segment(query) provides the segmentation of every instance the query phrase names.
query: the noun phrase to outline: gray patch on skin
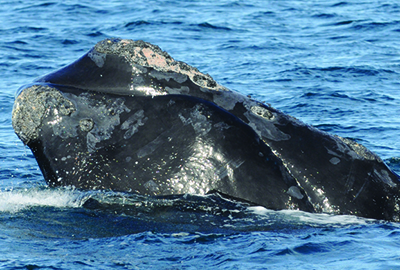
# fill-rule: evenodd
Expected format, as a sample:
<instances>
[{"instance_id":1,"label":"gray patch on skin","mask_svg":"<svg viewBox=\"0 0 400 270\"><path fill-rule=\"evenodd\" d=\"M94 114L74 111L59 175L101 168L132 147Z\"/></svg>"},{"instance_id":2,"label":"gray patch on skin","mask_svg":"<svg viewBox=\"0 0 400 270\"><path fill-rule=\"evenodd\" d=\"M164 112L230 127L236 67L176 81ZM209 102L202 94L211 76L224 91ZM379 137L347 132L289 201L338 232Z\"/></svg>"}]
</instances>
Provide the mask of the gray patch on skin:
<instances>
[{"instance_id":1,"label":"gray patch on skin","mask_svg":"<svg viewBox=\"0 0 400 270\"><path fill-rule=\"evenodd\" d=\"M330 159L330 163L334 164L332 165L338 165L336 164L340 163L340 159L336 157L334 157Z\"/></svg>"},{"instance_id":2,"label":"gray patch on skin","mask_svg":"<svg viewBox=\"0 0 400 270\"><path fill-rule=\"evenodd\" d=\"M136 152L138 158L142 158L152 153L165 142L166 138L167 137L163 134L160 134L158 137L138 150L137 153Z\"/></svg>"},{"instance_id":3,"label":"gray patch on skin","mask_svg":"<svg viewBox=\"0 0 400 270\"><path fill-rule=\"evenodd\" d=\"M70 137L74 137L78 135L77 132L76 126L74 125L72 125L68 123L69 121L57 116L55 120L51 121L48 121L47 124L53 128L53 134L56 136L58 136L64 139L66 139ZM66 121L68 124L65 124Z\"/></svg>"},{"instance_id":4,"label":"gray patch on skin","mask_svg":"<svg viewBox=\"0 0 400 270\"><path fill-rule=\"evenodd\" d=\"M91 153L95 152L97 148L96 149L96 144L101 141L101 139L96 137L93 133L88 133L87 136L86 140L87 142L87 148L89 153Z\"/></svg>"},{"instance_id":5,"label":"gray patch on skin","mask_svg":"<svg viewBox=\"0 0 400 270\"><path fill-rule=\"evenodd\" d=\"M70 95L74 96L76 109L74 113L71 114L71 119L66 119L62 125L64 127L71 127L78 128L77 121L76 119L81 119L83 115L85 116L90 115L92 116L91 121L93 121L93 127L88 131L86 139L88 152L92 153L98 149L96 144L104 140L110 139L116 126L120 124L120 114L124 112L130 112L130 109L125 106L123 98L118 98L114 100L103 100L97 101L92 99L90 93L85 92L77 96L70 94L65 94L66 98ZM88 127L90 129L90 123Z\"/></svg>"},{"instance_id":6,"label":"gray patch on skin","mask_svg":"<svg viewBox=\"0 0 400 270\"><path fill-rule=\"evenodd\" d=\"M237 103L241 103L245 102L245 97L235 92L230 91L222 92L223 91L216 93L213 95L213 102L217 104L219 106L227 110L233 110L236 104Z\"/></svg>"},{"instance_id":7,"label":"gray patch on skin","mask_svg":"<svg viewBox=\"0 0 400 270\"><path fill-rule=\"evenodd\" d=\"M287 194L289 194L291 196L301 200L304 196L301 192L299 188L295 186L292 186L288 189Z\"/></svg>"},{"instance_id":8,"label":"gray patch on skin","mask_svg":"<svg viewBox=\"0 0 400 270\"><path fill-rule=\"evenodd\" d=\"M224 122L219 122L215 124L214 123L214 127L219 130L222 131L225 129L231 128L230 127L230 126Z\"/></svg>"},{"instance_id":9,"label":"gray patch on skin","mask_svg":"<svg viewBox=\"0 0 400 270\"><path fill-rule=\"evenodd\" d=\"M181 88L174 88L166 87L165 89L168 93L169 94L189 94L190 90L189 87L185 86L181 86Z\"/></svg>"},{"instance_id":10,"label":"gray patch on skin","mask_svg":"<svg viewBox=\"0 0 400 270\"><path fill-rule=\"evenodd\" d=\"M137 64L132 64L133 74L137 74L138 75L143 74L147 74L148 72L148 68L145 67L141 65Z\"/></svg>"},{"instance_id":11,"label":"gray patch on skin","mask_svg":"<svg viewBox=\"0 0 400 270\"><path fill-rule=\"evenodd\" d=\"M124 135L124 139L128 139L132 137L138 130L139 127L144 125L148 119L147 117L144 117L144 110L140 110L131 115L123 124L122 122L121 129L123 130L127 130Z\"/></svg>"},{"instance_id":12,"label":"gray patch on skin","mask_svg":"<svg viewBox=\"0 0 400 270\"><path fill-rule=\"evenodd\" d=\"M170 79L171 79L180 84L181 84L187 80L188 78L188 76L187 75L173 72L170 72L166 73L155 70L151 70L149 73L150 76L157 79L158 80L163 80L170 81Z\"/></svg>"},{"instance_id":13,"label":"gray patch on skin","mask_svg":"<svg viewBox=\"0 0 400 270\"><path fill-rule=\"evenodd\" d=\"M63 94L55 88L47 86L35 85L23 90L15 101L12 114L12 124L15 131L24 144L28 144L29 142L38 138L39 134L39 130L43 120L45 117L50 116L55 117L52 123L54 127L63 120L63 116L68 116L76 110L73 103L69 100L65 98ZM55 133L60 134L65 134L56 128Z\"/></svg>"},{"instance_id":14,"label":"gray patch on skin","mask_svg":"<svg viewBox=\"0 0 400 270\"><path fill-rule=\"evenodd\" d=\"M102 68L104 65L106 58L106 54L102 53L99 52L93 49L88 53L89 58L100 68Z\"/></svg>"},{"instance_id":15,"label":"gray patch on skin","mask_svg":"<svg viewBox=\"0 0 400 270\"><path fill-rule=\"evenodd\" d=\"M191 124L196 134L201 136L205 135L211 130L212 126L212 125L205 115L202 115L199 109L200 109L201 105L196 105L192 110L190 113L190 117L186 119L182 114L178 114L179 117L183 124L186 125Z\"/></svg>"},{"instance_id":16,"label":"gray patch on skin","mask_svg":"<svg viewBox=\"0 0 400 270\"><path fill-rule=\"evenodd\" d=\"M109 114L105 114L104 112L109 111L104 108L105 107L101 108L100 106L99 110L104 113L98 115L99 121L95 121L100 125L97 125L88 133L87 138L88 151L91 153L97 150L96 144L101 141L111 138L113 130L114 130L115 126L119 125L120 123L120 115L118 114L113 115Z\"/></svg>"},{"instance_id":17,"label":"gray patch on skin","mask_svg":"<svg viewBox=\"0 0 400 270\"><path fill-rule=\"evenodd\" d=\"M138 74L136 74L132 75L132 87L131 87L133 90L134 86L143 85L145 84L145 81L139 72Z\"/></svg>"}]
</instances>

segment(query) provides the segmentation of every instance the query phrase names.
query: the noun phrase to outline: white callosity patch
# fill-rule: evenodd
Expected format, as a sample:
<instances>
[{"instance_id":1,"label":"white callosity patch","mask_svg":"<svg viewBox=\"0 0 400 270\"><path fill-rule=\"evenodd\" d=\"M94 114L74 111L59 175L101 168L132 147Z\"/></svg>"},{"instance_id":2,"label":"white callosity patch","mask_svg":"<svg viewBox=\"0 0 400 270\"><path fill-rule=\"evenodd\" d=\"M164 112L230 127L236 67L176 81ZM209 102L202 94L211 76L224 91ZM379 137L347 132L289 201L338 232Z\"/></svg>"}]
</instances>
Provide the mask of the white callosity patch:
<instances>
[{"instance_id":1,"label":"white callosity patch","mask_svg":"<svg viewBox=\"0 0 400 270\"><path fill-rule=\"evenodd\" d=\"M43 120L48 117L50 117L49 124L54 127L58 125L64 118L74 112L75 108L71 101L67 100L57 89L47 86L35 85L24 89L15 101L12 116L12 123L16 133L22 141L26 144L33 140L37 139L39 135L39 130ZM70 133L77 134L72 131L67 129L63 130L56 128L55 133L60 136L68 136Z\"/></svg>"},{"instance_id":2,"label":"white callosity patch","mask_svg":"<svg viewBox=\"0 0 400 270\"><path fill-rule=\"evenodd\" d=\"M266 138L270 140L277 141L288 140L291 138L289 134L285 134L274 125L279 122L279 115L276 113L269 110L267 106L261 103L251 99L247 98L240 94L232 91L224 91L219 92L213 91L213 102L224 109L230 111L232 111L237 104L241 104L248 110L244 113L244 117L248 120L248 125L253 128L256 133L262 138Z\"/></svg>"},{"instance_id":3,"label":"white callosity patch","mask_svg":"<svg viewBox=\"0 0 400 270\"><path fill-rule=\"evenodd\" d=\"M259 105L255 105L250 108L251 112L257 115L258 115L263 118L268 120L272 120L274 116L268 109Z\"/></svg>"},{"instance_id":4,"label":"white callosity patch","mask_svg":"<svg viewBox=\"0 0 400 270\"><path fill-rule=\"evenodd\" d=\"M94 125L94 123L92 119L90 118L86 118L88 119L81 119L79 122L79 124L81 131L86 132L88 132L92 130Z\"/></svg>"},{"instance_id":5,"label":"white callosity patch","mask_svg":"<svg viewBox=\"0 0 400 270\"><path fill-rule=\"evenodd\" d=\"M94 49L100 53L120 55L132 65L132 84L131 88L142 95L153 96L170 94L191 95L197 96L188 86L159 88L150 84L148 86L142 78L143 74L147 74L156 80L169 82L171 80L175 81L178 85L190 81L199 87L201 93L211 94L212 101L220 107L231 112L237 103L243 104L247 111L244 116L249 121L248 125L254 129L260 137L276 141L286 140L290 140L290 135L283 133L275 126L276 118L275 114L254 100L249 99L218 84L207 74L203 74L195 68L182 62L176 61L165 52L155 45L141 41L124 40L106 40L98 43ZM194 118L191 123L197 132L203 130L207 133L207 127L203 125L205 123L202 119ZM183 122L191 121L189 119L183 119L181 114L180 117ZM198 120L198 124L194 124Z\"/></svg>"}]
</instances>

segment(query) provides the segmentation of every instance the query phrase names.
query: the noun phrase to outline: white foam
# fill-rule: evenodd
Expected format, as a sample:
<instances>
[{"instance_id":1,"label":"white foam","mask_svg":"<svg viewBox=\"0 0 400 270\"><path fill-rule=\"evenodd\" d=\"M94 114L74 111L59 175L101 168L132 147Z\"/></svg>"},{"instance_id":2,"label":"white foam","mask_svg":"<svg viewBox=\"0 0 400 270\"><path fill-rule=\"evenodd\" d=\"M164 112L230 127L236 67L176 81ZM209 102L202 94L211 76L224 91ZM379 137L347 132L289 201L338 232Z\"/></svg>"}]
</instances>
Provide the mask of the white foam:
<instances>
[{"instance_id":1,"label":"white foam","mask_svg":"<svg viewBox=\"0 0 400 270\"><path fill-rule=\"evenodd\" d=\"M252 206L247 209L255 214L263 216L280 215L284 219L288 221L292 221L296 220L303 223L308 223L324 225L334 224L338 225L355 224L366 224L370 222L376 221L377 220L364 218L348 215L338 215L323 213L310 213L302 211L296 210L280 210L278 211L267 209L261 206Z\"/></svg>"},{"instance_id":2,"label":"white foam","mask_svg":"<svg viewBox=\"0 0 400 270\"><path fill-rule=\"evenodd\" d=\"M80 207L82 203L83 199L82 193L75 190L69 189L53 189L47 188L43 189L35 188L33 189L25 189L4 191L0 191L0 212L10 212L14 213L30 207L37 206L64 207Z\"/></svg>"}]
</instances>

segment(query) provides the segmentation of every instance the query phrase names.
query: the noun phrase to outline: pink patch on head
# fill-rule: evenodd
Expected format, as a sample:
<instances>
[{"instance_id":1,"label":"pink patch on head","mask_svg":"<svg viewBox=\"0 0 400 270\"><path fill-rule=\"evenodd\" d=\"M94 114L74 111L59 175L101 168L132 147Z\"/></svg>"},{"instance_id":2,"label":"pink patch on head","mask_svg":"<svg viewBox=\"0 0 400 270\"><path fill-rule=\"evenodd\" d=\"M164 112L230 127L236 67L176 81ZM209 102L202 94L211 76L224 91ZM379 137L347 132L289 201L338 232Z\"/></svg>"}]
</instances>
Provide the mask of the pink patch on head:
<instances>
[{"instance_id":1,"label":"pink patch on head","mask_svg":"<svg viewBox=\"0 0 400 270\"><path fill-rule=\"evenodd\" d=\"M133 42L131 41L133 40L124 39L120 40L120 44L124 46L129 44Z\"/></svg>"},{"instance_id":2,"label":"pink patch on head","mask_svg":"<svg viewBox=\"0 0 400 270\"><path fill-rule=\"evenodd\" d=\"M142 51L146 58L149 65L155 67L166 68L169 66L164 56L161 55L148 48L143 48Z\"/></svg>"}]
</instances>

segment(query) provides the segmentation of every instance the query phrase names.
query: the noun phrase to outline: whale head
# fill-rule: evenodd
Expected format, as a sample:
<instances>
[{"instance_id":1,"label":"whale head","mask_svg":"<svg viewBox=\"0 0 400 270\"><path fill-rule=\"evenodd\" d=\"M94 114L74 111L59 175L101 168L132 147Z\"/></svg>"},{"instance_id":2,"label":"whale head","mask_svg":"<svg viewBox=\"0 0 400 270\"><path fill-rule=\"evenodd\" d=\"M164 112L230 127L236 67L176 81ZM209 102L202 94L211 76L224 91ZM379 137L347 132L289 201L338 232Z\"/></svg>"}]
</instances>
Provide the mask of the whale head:
<instances>
[{"instance_id":1,"label":"whale head","mask_svg":"<svg viewBox=\"0 0 400 270\"><path fill-rule=\"evenodd\" d=\"M78 60L23 87L18 91L12 114L12 122L16 134L32 151L47 183L52 186L71 186L82 189L95 189L133 192L146 195L203 194L214 192L274 209L298 209L311 212L324 212L342 214L355 214L361 216L395 220L399 219L399 191L398 176L389 169L380 158L358 143L320 131L267 105L232 91L218 84L212 77L185 63L176 60L156 46L146 42L121 39L107 39L98 43Z\"/></svg>"}]
</instances>

